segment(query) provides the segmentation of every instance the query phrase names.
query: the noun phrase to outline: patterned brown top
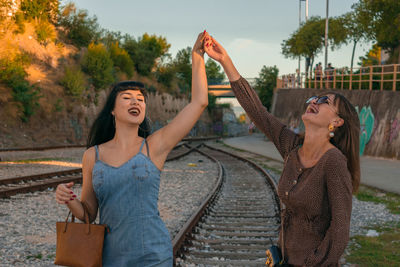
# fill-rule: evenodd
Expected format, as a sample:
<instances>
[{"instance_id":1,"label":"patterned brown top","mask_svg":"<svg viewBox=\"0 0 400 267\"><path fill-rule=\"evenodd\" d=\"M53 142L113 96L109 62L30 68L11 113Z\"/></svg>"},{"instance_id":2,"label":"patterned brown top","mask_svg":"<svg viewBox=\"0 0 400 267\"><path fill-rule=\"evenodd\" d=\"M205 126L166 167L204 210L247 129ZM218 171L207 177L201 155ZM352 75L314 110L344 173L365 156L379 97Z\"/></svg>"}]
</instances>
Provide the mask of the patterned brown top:
<instances>
[{"instance_id":1,"label":"patterned brown top","mask_svg":"<svg viewBox=\"0 0 400 267\"><path fill-rule=\"evenodd\" d=\"M348 242L352 204L352 189L351 176L348 170L346 157L336 148L330 148L312 168L304 168L298 157L298 151L301 141L298 135L293 132L267 111L254 91L245 79L241 77L240 79L231 83L232 89L241 105L254 123L275 145L285 161L285 165L278 186L278 196L287 209L283 211L283 228L280 235L280 244L282 244L282 232L284 237L285 257L291 265L321 266L339 266L338 262Z\"/></svg>"}]
</instances>

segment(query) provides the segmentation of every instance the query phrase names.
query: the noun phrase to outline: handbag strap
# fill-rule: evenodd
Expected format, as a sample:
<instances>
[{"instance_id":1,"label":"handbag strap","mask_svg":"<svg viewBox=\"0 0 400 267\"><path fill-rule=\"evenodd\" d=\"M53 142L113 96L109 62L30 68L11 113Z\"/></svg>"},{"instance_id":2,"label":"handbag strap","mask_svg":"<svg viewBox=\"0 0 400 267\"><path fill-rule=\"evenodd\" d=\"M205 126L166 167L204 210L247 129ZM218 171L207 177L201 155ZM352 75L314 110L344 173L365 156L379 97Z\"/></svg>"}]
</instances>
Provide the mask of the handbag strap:
<instances>
[{"instance_id":1,"label":"handbag strap","mask_svg":"<svg viewBox=\"0 0 400 267\"><path fill-rule=\"evenodd\" d=\"M83 202L81 202L84 212L84 216L85 224L87 225L86 234L90 234L90 228L89 215L88 209L85 203ZM70 210L65 221L64 233L65 232L67 231L68 219L71 214L72 214L71 223L75 223L75 217Z\"/></svg>"},{"instance_id":2,"label":"handbag strap","mask_svg":"<svg viewBox=\"0 0 400 267\"><path fill-rule=\"evenodd\" d=\"M282 260L281 264L285 262L285 247L284 242L285 244L284 233L284 225L283 227L284 221L283 216L281 212L281 224L282 240Z\"/></svg>"}]
</instances>

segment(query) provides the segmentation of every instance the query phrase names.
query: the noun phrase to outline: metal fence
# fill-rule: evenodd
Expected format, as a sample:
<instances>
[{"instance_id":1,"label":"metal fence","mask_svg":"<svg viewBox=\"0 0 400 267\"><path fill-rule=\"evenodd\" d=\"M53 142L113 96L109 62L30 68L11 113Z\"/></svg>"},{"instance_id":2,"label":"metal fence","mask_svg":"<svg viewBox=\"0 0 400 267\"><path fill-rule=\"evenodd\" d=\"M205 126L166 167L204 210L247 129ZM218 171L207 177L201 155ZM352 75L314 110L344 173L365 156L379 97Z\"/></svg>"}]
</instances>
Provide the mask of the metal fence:
<instances>
[{"instance_id":1,"label":"metal fence","mask_svg":"<svg viewBox=\"0 0 400 267\"><path fill-rule=\"evenodd\" d=\"M392 64L390 65L378 65L354 68L352 69L346 68L336 68L326 69L325 71L319 70L315 70L307 74L305 73L289 74L278 77L277 82L277 88L310 88L323 89L372 90L385 90L400 91L400 64Z\"/></svg>"}]
</instances>

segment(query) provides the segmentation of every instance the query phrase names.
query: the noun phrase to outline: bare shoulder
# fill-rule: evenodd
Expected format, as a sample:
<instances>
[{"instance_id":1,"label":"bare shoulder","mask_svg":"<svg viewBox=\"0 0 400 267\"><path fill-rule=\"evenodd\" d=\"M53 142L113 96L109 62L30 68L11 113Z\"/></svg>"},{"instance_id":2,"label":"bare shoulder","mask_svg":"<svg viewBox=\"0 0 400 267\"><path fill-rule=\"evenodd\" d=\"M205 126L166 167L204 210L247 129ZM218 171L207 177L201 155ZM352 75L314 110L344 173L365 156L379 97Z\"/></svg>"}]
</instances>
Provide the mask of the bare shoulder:
<instances>
[{"instance_id":1,"label":"bare shoulder","mask_svg":"<svg viewBox=\"0 0 400 267\"><path fill-rule=\"evenodd\" d=\"M85 169L92 169L95 161L95 149L94 147L90 147L84 152L82 160L82 168Z\"/></svg>"},{"instance_id":2,"label":"bare shoulder","mask_svg":"<svg viewBox=\"0 0 400 267\"><path fill-rule=\"evenodd\" d=\"M152 151L158 151L160 148L162 142L161 141L161 129L159 129L147 137L146 140L149 146L149 150Z\"/></svg>"}]
</instances>

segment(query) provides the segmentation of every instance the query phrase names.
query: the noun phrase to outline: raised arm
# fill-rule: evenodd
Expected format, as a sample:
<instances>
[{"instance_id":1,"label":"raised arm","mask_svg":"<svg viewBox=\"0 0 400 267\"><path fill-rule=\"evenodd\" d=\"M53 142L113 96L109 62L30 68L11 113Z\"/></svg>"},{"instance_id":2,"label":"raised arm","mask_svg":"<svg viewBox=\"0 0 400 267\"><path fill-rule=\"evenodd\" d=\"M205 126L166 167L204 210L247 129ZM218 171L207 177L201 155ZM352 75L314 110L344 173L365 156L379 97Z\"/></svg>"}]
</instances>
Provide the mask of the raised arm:
<instances>
[{"instance_id":1,"label":"raised arm","mask_svg":"<svg viewBox=\"0 0 400 267\"><path fill-rule=\"evenodd\" d=\"M168 154L172 149L182 138L186 136L193 127L201 115L208 104L207 80L206 76L204 58L203 41L208 35L208 33L204 32L199 35L195 44L192 50L192 83L191 100L189 104L182 110L178 114L170 123L153 134L148 138L151 152L155 152L151 156L157 167L161 168Z\"/></svg>"},{"instance_id":2,"label":"raised arm","mask_svg":"<svg viewBox=\"0 0 400 267\"><path fill-rule=\"evenodd\" d=\"M251 87L247 81L240 75L226 51L213 37L211 40L211 44L206 43L205 48L206 53L212 58L219 62L223 67L231 83L231 87L237 99L255 125L271 140L272 140L284 159L297 143L299 138L296 134L289 129L276 118L268 112L266 108L262 104L256 92Z\"/></svg>"}]
</instances>

